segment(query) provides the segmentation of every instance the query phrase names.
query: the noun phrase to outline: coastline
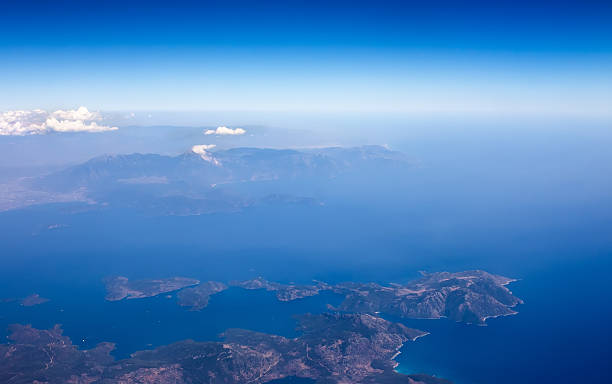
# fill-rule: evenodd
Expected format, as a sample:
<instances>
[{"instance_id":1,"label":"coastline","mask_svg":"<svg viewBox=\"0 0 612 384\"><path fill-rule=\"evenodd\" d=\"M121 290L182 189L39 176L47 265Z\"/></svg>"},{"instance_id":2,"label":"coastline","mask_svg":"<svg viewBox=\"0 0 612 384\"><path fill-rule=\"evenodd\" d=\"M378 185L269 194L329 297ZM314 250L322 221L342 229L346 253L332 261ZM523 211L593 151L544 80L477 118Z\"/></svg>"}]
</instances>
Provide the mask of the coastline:
<instances>
[{"instance_id":1,"label":"coastline","mask_svg":"<svg viewBox=\"0 0 612 384\"><path fill-rule=\"evenodd\" d=\"M397 370L397 368L400 364L396 361L394 360L401 354L401 350L404 346L404 342L397 348L396 352L390 359L393 365L393 369L396 373L405 374ZM412 342L414 342L420 338L425 336L430 335L430 332L423 331L423 334L419 335L416 336L409 340Z\"/></svg>"}]
</instances>

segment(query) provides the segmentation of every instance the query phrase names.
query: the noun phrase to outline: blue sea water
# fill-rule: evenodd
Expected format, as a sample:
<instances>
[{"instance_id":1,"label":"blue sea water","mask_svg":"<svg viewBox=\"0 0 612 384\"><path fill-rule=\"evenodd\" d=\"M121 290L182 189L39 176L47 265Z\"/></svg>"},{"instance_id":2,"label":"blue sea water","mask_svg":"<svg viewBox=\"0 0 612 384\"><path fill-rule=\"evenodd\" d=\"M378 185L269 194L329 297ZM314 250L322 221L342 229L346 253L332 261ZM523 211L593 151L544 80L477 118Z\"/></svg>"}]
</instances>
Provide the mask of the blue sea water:
<instances>
[{"instance_id":1,"label":"blue sea water","mask_svg":"<svg viewBox=\"0 0 612 384\"><path fill-rule=\"evenodd\" d=\"M38 328L49 328L56 324L61 324L66 335L70 336L75 344L88 349L101 342L112 341L116 343L116 349L111 353L118 358L126 358L133 352L188 339L200 341L221 340L223 331L232 328L242 328L291 337L297 336L295 314L325 312L327 303L337 303L339 298L326 294L297 302L282 303L277 301L273 293L262 291L249 291L237 288L232 288L213 297L208 307L200 311L190 311L178 306L175 295L169 294L145 299L110 302L104 300L104 292L94 289L90 292L80 291L78 296L70 295L66 292L55 292L50 302L33 307L21 308L17 302L2 305L3 312L8 314L1 321L4 329L8 323L29 323Z\"/></svg>"},{"instance_id":2,"label":"blue sea water","mask_svg":"<svg viewBox=\"0 0 612 384\"><path fill-rule=\"evenodd\" d=\"M555 249L555 259L524 254L524 243L518 243L510 250L504 232L489 231L487 243L464 254L472 246L460 242L432 248L431 233L420 232L421 240L407 239L392 230L394 223L376 222L377 213L367 213L370 224L360 224L367 235L348 241L353 235L352 215L340 205L313 211L313 207L290 207L264 212L270 227L251 236L247 233L263 218L261 211L193 217L148 218L117 212L74 212L56 208L34 209L27 212L1 214L1 222L15 235L3 243L3 249L15 257L4 262L0 285L3 298L22 297L35 292L52 300L34 307L24 307L15 302L0 303L0 327L5 335L9 323L27 323L43 328L62 323L66 335L83 348L90 348L103 340L117 343L116 358L123 358L133 352L185 339L218 340L224 329L238 327L293 337L297 335L295 314L323 312L327 303L337 304L340 298L331 293L287 303L278 302L271 292L233 288L212 297L209 306L198 313L178 306L174 294L144 299L106 302L102 277L119 274L134 278L163 277L176 275L224 281L261 276L284 282L318 279L334 282L350 280L357 281L401 282L416 277L419 270L458 270L477 267L520 279L509 286L526 303L517 307L518 315L489 320L486 327L455 323L448 320L398 320L432 334L405 345L397 359L400 372L433 374L450 379L459 384L609 382L612 338L609 325L612 315L608 277L610 267L604 245L595 241L583 248L580 257L572 257L574 246L570 234L529 241L535 250ZM276 238L288 221L297 220L311 229L306 239L286 230L283 239ZM229 246L216 236L229 224L245 237ZM500 243L497 254L515 255L514 261L492 261L487 255L495 251L495 242ZM425 257L416 252L398 252L395 247L419 249ZM49 230L48 225L57 221L66 226ZM379 242L396 245L389 248L378 246Z\"/></svg>"},{"instance_id":3,"label":"blue sea water","mask_svg":"<svg viewBox=\"0 0 612 384\"><path fill-rule=\"evenodd\" d=\"M508 147L506 137L502 143L460 142L458 137L445 136L437 158L427 161L431 149L426 142L406 143L406 150L426 160L405 175L368 175L361 181L339 179L326 186L312 185L306 194L324 198L324 206L261 206L241 212L182 217L163 217L109 209L99 211L77 205L57 205L0 213L0 298L20 298L36 292L52 301L33 307L22 307L16 302L0 302L0 335L5 336L8 324L17 322L45 328L59 322L77 345L87 349L101 341L117 342L116 357L124 357L135 351L185 339L216 340L226 328L239 327L295 337L295 314L324 311L327 303L339 299L333 295L326 295L280 304L270 292L232 289L212 297L208 308L196 313L177 306L175 295L106 303L102 278L120 274L132 279L178 276L224 281L262 276L272 281L305 283L315 279L332 283L346 281L404 282L418 276L418 271L457 271L476 268L518 279L509 286L525 303L517 307L517 315L488 320L486 328L444 320L400 320L431 334L405 345L397 359L399 372L436 374L460 384L521 383L612 383L612 308L610 274L612 263L612 210L609 141L548 136L537 142L525 139Z\"/></svg>"},{"instance_id":4,"label":"blue sea water","mask_svg":"<svg viewBox=\"0 0 612 384\"><path fill-rule=\"evenodd\" d=\"M405 322L409 326L426 330L432 333L412 343L407 343L398 358L400 372L424 372L450 378L457 384L518 383L606 383L612 380L609 364L612 353L612 332L609 325L612 318L612 307L609 301L609 264L588 263L584 265L569 264L526 273L521 281L513 283L510 287L516 295L524 299L525 303L517 307L518 315L489 319L484 327L456 323L446 319L434 320L413 320Z\"/></svg>"}]
</instances>

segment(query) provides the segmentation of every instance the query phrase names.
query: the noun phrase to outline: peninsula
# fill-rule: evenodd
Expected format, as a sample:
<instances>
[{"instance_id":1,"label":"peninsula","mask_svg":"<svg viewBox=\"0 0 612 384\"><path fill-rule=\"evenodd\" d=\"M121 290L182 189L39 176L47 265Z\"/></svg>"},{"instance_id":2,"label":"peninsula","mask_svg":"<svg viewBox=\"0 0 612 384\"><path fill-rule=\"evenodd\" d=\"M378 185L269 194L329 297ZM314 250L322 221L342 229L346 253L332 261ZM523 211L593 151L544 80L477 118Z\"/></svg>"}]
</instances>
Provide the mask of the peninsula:
<instances>
[{"instance_id":1,"label":"peninsula","mask_svg":"<svg viewBox=\"0 0 612 384\"><path fill-rule=\"evenodd\" d=\"M115 348L113 343L102 343L90 350L79 350L63 332L59 326L46 330L35 329L30 326L11 325L10 343L0 345L0 380L16 384L37 382L60 383L156 383L160 384L223 383L233 384L246 383L261 384L291 377L310 379L317 383L339 383L442 384L448 381L425 375L402 375L393 371L394 357L403 344L427 334L368 314L349 314L329 313L318 315L304 315L299 317L299 328L303 336L291 338L238 329L229 329L224 333L222 342L198 342L187 340L153 349L134 353L130 358L116 361L109 353Z\"/></svg>"},{"instance_id":2,"label":"peninsula","mask_svg":"<svg viewBox=\"0 0 612 384\"><path fill-rule=\"evenodd\" d=\"M199 284L199 280L182 277L176 277L161 279L147 279L130 281L127 277L118 276L104 279L107 293L106 300L111 301L116 301L124 299L137 299L151 297L164 293L172 292L187 287Z\"/></svg>"}]
</instances>

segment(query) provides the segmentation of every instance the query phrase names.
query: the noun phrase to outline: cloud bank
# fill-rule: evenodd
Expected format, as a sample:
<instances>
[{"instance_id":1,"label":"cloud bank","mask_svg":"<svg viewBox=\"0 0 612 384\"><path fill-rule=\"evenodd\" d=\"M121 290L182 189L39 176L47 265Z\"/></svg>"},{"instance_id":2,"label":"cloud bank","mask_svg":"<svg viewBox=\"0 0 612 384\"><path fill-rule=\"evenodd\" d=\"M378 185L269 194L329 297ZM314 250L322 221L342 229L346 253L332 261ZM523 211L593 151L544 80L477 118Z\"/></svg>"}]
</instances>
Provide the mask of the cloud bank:
<instances>
[{"instance_id":1,"label":"cloud bank","mask_svg":"<svg viewBox=\"0 0 612 384\"><path fill-rule=\"evenodd\" d=\"M85 107L82 106L75 110L58 110L54 112L48 112L40 109L30 110L20 110L6 111L0 115L0 134L5 136L10 135L20 136L38 134L45 134L51 132L100 132L116 130L119 128L99 124L95 121L101 120L101 115L97 112L91 112Z\"/></svg>"},{"instance_id":2,"label":"cloud bank","mask_svg":"<svg viewBox=\"0 0 612 384\"><path fill-rule=\"evenodd\" d=\"M225 126L220 126L215 130L210 129L205 131L205 135L242 135L246 133L246 130L239 128L232 129Z\"/></svg>"}]
</instances>

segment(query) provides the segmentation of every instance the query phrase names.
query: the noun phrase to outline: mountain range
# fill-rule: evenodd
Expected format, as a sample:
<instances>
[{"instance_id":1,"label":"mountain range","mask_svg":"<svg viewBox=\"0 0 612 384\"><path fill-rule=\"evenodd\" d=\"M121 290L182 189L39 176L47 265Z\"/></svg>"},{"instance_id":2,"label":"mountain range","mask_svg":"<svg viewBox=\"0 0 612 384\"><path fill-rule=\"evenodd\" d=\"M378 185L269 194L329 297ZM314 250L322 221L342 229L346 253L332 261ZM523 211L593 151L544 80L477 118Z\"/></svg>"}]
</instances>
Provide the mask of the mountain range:
<instances>
[{"instance_id":1,"label":"mountain range","mask_svg":"<svg viewBox=\"0 0 612 384\"><path fill-rule=\"evenodd\" d=\"M304 188L292 188L291 185L314 185L348 174L358 174L409 166L410 162L404 154L381 146L343 147L333 147L310 149L235 148L223 150L214 150L213 146L199 145L193 147L191 151L175 156L148 154L105 155L40 176L24 178L0 186L5 192L0 203L0 210L20 208L28 205L65 202L82 202L98 207L116 206L129 207L160 214L189 215L225 211L234 211L258 204L322 204L313 196L303 196Z\"/></svg>"}]
</instances>

